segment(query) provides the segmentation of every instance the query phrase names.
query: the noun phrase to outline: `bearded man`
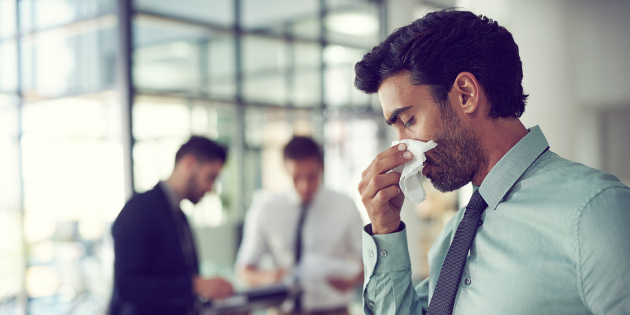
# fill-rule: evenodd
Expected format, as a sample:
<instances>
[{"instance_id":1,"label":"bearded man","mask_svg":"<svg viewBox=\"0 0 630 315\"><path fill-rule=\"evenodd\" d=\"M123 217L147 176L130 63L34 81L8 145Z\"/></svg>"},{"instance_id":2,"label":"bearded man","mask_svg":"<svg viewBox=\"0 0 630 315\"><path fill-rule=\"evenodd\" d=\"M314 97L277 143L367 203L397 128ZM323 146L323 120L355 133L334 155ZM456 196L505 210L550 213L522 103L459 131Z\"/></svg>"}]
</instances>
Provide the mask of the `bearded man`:
<instances>
[{"instance_id":1,"label":"bearded man","mask_svg":"<svg viewBox=\"0 0 630 315\"><path fill-rule=\"evenodd\" d=\"M151 190L133 197L128 201L118 216L112 227L115 254L114 275L114 285L109 315L159 314L198 314L202 311L199 298L210 299L224 298L231 294L233 289L230 283L220 277L204 278L199 276L198 259L193 234L185 216L179 206L180 200L187 199L196 205L207 192L211 191L227 157L225 148L204 137L192 136L176 153L174 170L167 181L161 181Z\"/></svg>"}]
</instances>

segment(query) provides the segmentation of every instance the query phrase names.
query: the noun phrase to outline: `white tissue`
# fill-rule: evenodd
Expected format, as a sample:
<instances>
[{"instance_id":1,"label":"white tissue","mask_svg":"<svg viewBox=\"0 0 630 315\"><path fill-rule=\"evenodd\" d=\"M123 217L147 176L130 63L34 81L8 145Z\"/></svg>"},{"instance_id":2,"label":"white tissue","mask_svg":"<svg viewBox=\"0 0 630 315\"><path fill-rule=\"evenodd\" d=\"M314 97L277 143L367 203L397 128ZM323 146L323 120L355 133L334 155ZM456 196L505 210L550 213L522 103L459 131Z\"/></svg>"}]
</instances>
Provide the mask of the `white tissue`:
<instances>
[{"instance_id":1,"label":"white tissue","mask_svg":"<svg viewBox=\"0 0 630 315\"><path fill-rule=\"evenodd\" d=\"M399 166L392 170L396 172L401 173L401 177L399 183L401 190L407 199L416 204L418 204L425 200L426 194L421 184L423 164L426 159L425 152L437 146L437 144L433 140L426 142L410 139L403 139L403 140L391 142L393 146L403 143L407 146L407 151L409 151L413 154L413 158L404 164Z\"/></svg>"}]
</instances>

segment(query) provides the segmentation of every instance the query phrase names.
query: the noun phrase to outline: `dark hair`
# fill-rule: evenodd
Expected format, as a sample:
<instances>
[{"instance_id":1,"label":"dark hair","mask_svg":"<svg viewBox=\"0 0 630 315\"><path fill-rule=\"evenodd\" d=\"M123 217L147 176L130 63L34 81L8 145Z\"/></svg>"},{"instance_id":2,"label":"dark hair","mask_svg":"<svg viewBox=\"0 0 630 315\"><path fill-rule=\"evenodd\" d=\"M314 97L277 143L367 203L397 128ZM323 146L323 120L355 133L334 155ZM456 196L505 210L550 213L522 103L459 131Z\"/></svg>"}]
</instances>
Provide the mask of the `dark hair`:
<instances>
[{"instance_id":1,"label":"dark hair","mask_svg":"<svg viewBox=\"0 0 630 315\"><path fill-rule=\"evenodd\" d=\"M285 145L283 152L284 159L295 160L300 160L312 158L317 158L322 164L324 159L323 157L323 153L320 147L312 138L303 136L295 136Z\"/></svg>"},{"instance_id":2,"label":"dark hair","mask_svg":"<svg viewBox=\"0 0 630 315\"><path fill-rule=\"evenodd\" d=\"M447 104L447 96L458 74L465 71L472 73L484 88L490 102L489 116L494 118L503 117L519 117L523 114L527 95L523 94L522 81L523 73L518 47L509 31L496 22L482 15L477 16L470 12L448 9L430 13L408 25L396 30L355 65L356 78L354 86L367 93L377 92L383 80L404 70L410 70L412 85L429 85L432 94L438 104Z\"/></svg>"},{"instance_id":3,"label":"dark hair","mask_svg":"<svg viewBox=\"0 0 630 315\"><path fill-rule=\"evenodd\" d=\"M218 160L224 163L227 157L227 150L222 146L205 137L199 136L192 136L189 140L180 147L176 154L175 163L177 163L184 155L193 155L199 162L208 162Z\"/></svg>"}]
</instances>

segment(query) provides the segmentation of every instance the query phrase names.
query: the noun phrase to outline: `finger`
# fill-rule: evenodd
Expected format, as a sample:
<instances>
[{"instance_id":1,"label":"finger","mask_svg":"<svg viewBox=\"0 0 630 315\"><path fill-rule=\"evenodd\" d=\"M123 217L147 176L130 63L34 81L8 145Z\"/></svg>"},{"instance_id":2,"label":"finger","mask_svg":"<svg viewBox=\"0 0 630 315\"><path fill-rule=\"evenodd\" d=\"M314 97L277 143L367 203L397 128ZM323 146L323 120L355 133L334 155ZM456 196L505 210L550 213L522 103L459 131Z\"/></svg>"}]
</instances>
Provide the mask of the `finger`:
<instances>
[{"instance_id":1,"label":"finger","mask_svg":"<svg viewBox=\"0 0 630 315\"><path fill-rule=\"evenodd\" d=\"M221 299L229 296L230 294L231 296L232 291L223 286L220 286L216 288L213 290L214 291L209 293L210 297L214 299Z\"/></svg>"},{"instance_id":2,"label":"finger","mask_svg":"<svg viewBox=\"0 0 630 315\"><path fill-rule=\"evenodd\" d=\"M379 191L383 189L399 183L401 174L394 172L383 174L377 175L371 179L363 189L360 188L361 195L364 202L369 201L374 198Z\"/></svg>"},{"instance_id":3,"label":"finger","mask_svg":"<svg viewBox=\"0 0 630 315\"><path fill-rule=\"evenodd\" d=\"M231 295L234 291L233 286L229 283L227 283L227 285L225 289L226 293L229 295Z\"/></svg>"},{"instance_id":4,"label":"finger","mask_svg":"<svg viewBox=\"0 0 630 315\"><path fill-rule=\"evenodd\" d=\"M218 288L221 290L219 291L230 293L234 290L233 289L232 284L227 281L223 279L221 279L221 283L220 281Z\"/></svg>"},{"instance_id":5,"label":"finger","mask_svg":"<svg viewBox=\"0 0 630 315\"><path fill-rule=\"evenodd\" d=\"M375 202L376 202L380 204L384 204L388 202L393 198L399 195L401 192L400 188L397 185L393 185L380 190L379 191L374 198Z\"/></svg>"},{"instance_id":6,"label":"finger","mask_svg":"<svg viewBox=\"0 0 630 315\"><path fill-rule=\"evenodd\" d=\"M410 160L413 156L413 154L406 150L406 146L403 144L399 144L398 146L394 146L382 152L374 159L370 165L366 170L363 175L365 176L369 176L372 174L382 174L387 172L398 166L403 164Z\"/></svg>"}]
</instances>

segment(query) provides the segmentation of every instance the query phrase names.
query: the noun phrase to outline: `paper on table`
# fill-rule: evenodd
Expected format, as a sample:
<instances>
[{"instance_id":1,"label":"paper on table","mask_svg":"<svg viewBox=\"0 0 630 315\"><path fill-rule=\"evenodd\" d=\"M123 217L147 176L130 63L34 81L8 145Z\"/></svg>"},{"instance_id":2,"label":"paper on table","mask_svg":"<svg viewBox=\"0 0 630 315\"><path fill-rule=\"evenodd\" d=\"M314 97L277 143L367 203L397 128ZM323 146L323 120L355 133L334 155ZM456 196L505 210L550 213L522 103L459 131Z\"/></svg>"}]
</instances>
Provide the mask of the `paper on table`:
<instances>
[{"instance_id":1,"label":"paper on table","mask_svg":"<svg viewBox=\"0 0 630 315\"><path fill-rule=\"evenodd\" d=\"M403 140L391 142L393 146L403 143L407 146L407 150L413 154L413 158L404 164L392 170L402 174L399 183L401 190L407 199L416 204L418 204L425 200L426 194L421 184L423 164L426 159L425 152L437 146L437 144L433 140L426 142L410 139L403 139Z\"/></svg>"},{"instance_id":2,"label":"paper on table","mask_svg":"<svg viewBox=\"0 0 630 315\"><path fill-rule=\"evenodd\" d=\"M316 295L305 296L303 302L305 307L313 307L322 306L313 297L326 300L326 305L341 305L347 302L354 295L354 290L349 290L344 292L334 289L328 281L331 278L338 278L349 279L355 277L362 272L361 268L361 264L357 261L342 259L307 253L303 260L301 260L299 269L300 273L301 285L305 292L312 292Z\"/></svg>"},{"instance_id":3,"label":"paper on table","mask_svg":"<svg viewBox=\"0 0 630 315\"><path fill-rule=\"evenodd\" d=\"M339 259L312 254L307 256L301 263L300 268L300 274L302 279L306 279L323 278L331 276L344 277L349 277L353 276L361 271L360 265L352 261Z\"/></svg>"}]
</instances>

